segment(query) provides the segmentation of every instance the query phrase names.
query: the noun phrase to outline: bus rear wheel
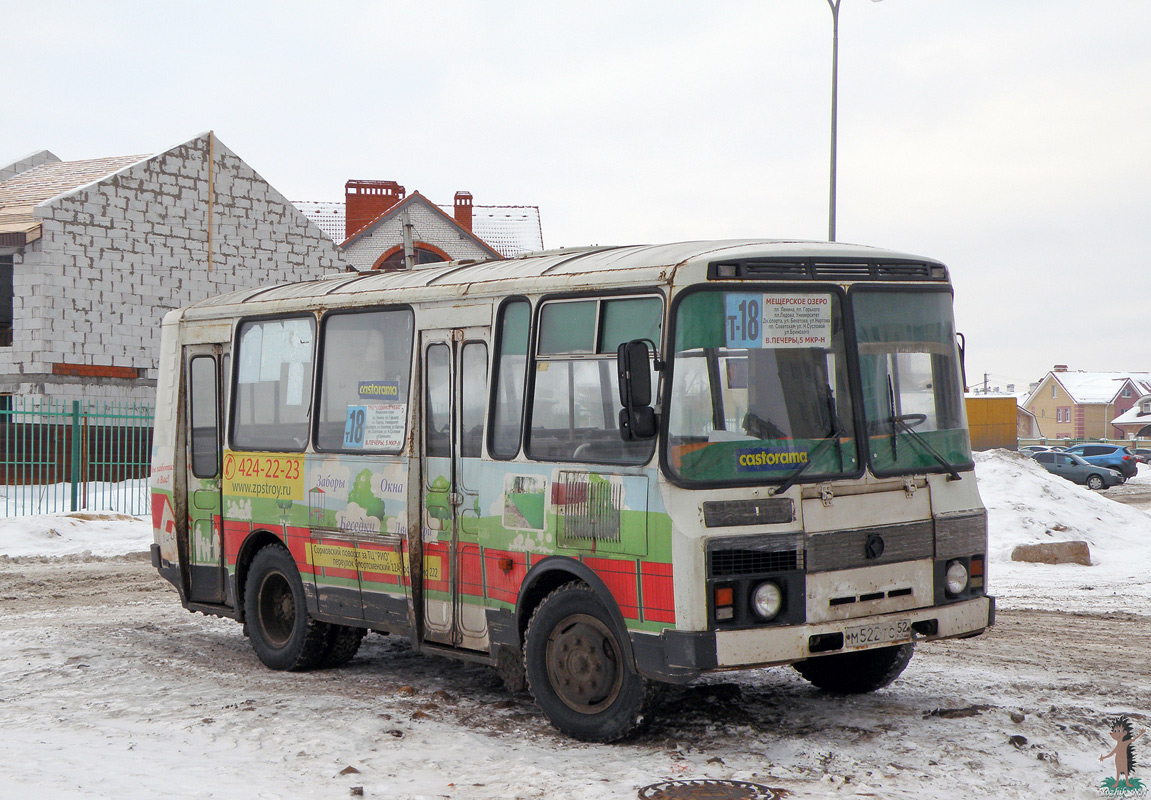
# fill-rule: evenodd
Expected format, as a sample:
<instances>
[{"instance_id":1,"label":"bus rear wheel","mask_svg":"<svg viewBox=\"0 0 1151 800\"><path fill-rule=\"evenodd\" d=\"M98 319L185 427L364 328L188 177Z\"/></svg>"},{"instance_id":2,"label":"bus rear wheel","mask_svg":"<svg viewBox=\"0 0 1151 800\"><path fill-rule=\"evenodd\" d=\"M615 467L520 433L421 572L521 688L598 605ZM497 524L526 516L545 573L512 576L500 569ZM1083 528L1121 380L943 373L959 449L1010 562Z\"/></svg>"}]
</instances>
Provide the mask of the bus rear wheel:
<instances>
[{"instance_id":1,"label":"bus rear wheel","mask_svg":"<svg viewBox=\"0 0 1151 800\"><path fill-rule=\"evenodd\" d=\"M524 658L528 686L537 704L555 727L564 733L582 741L606 743L620 740L639 729L654 698L653 688L631 666L608 611L588 585L575 583L562 586L551 592L534 612L527 628Z\"/></svg>"},{"instance_id":2,"label":"bus rear wheel","mask_svg":"<svg viewBox=\"0 0 1151 800\"><path fill-rule=\"evenodd\" d=\"M333 624L329 624L330 630L328 640L322 657L319 666L325 668L332 668L342 666L351 660L358 651L367 631L362 628Z\"/></svg>"},{"instance_id":3,"label":"bus rear wheel","mask_svg":"<svg viewBox=\"0 0 1151 800\"><path fill-rule=\"evenodd\" d=\"M277 670L302 671L314 668L322 662L330 640L329 625L312 619L308 616L303 584L293 558L284 546L274 545L262 548L253 559L245 586L244 607L249 638L258 657L267 667Z\"/></svg>"},{"instance_id":4,"label":"bus rear wheel","mask_svg":"<svg viewBox=\"0 0 1151 800\"><path fill-rule=\"evenodd\" d=\"M891 683L905 670L915 650L912 643L890 647L822 656L798 662L794 666L801 676L817 687L836 694L860 694L875 691Z\"/></svg>"}]
</instances>

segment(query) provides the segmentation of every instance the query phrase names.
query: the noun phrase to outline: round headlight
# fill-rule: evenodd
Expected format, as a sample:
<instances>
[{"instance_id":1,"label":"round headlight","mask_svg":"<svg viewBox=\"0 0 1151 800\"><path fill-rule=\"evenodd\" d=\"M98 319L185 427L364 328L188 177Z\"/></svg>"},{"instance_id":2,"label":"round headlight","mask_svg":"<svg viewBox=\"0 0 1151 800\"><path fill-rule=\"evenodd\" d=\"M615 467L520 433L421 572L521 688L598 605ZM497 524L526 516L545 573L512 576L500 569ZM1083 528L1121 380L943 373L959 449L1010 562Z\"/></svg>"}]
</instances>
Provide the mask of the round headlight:
<instances>
[{"instance_id":1,"label":"round headlight","mask_svg":"<svg viewBox=\"0 0 1151 800\"><path fill-rule=\"evenodd\" d=\"M949 595L959 595L967 588L969 577L967 569L962 562L957 560L949 563L946 572L946 590Z\"/></svg>"},{"instance_id":2,"label":"round headlight","mask_svg":"<svg viewBox=\"0 0 1151 800\"><path fill-rule=\"evenodd\" d=\"M778 586L771 582L764 582L757 586L752 595L752 606L756 614L765 621L772 619L778 614L782 606L782 595Z\"/></svg>"}]
</instances>

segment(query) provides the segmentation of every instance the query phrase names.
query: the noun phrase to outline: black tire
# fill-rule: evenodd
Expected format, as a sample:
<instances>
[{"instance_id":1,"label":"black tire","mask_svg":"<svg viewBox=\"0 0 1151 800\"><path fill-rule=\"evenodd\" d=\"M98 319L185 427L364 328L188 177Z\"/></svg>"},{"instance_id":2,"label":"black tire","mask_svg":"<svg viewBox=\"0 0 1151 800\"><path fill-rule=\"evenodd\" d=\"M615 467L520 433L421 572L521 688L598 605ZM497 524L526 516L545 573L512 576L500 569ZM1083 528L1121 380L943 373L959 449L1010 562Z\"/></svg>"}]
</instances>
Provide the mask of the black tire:
<instances>
[{"instance_id":1,"label":"black tire","mask_svg":"<svg viewBox=\"0 0 1151 800\"><path fill-rule=\"evenodd\" d=\"M620 643L619 634L609 612L586 583L569 583L551 592L533 613L527 629L524 658L528 687L537 704L555 727L566 734L582 741L605 743L617 741L637 731L645 722L656 695L652 685L636 673Z\"/></svg>"},{"instance_id":2,"label":"black tire","mask_svg":"<svg viewBox=\"0 0 1151 800\"><path fill-rule=\"evenodd\" d=\"M267 667L277 670L302 671L314 668L322 662L330 640L329 625L312 619L308 615L303 584L292 556L283 545L271 545L260 550L253 559L246 582L244 597L245 617L250 640L258 657Z\"/></svg>"},{"instance_id":3,"label":"black tire","mask_svg":"<svg viewBox=\"0 0 1151 800\"><path fill-rule=\"evenodd\" d=\"M1088 476L1086 480L1086 485L1089 489L1098 491L1104 488L1105 482L1101 476L1093 473Z\"/></svg>"},{"instance_id":4,"label":"black tire","mask_svg":"<svg viewBox=\"0 0 1151 800\"><path fill-rule=\"evenodd\" d=\"M349 662L356 654L367 632L364 628L334 624L329 624L329 632L327 644L318 666L322 668L333 668L342 666Z\"/></svg>"},{"instance_id":5,"label":"black tire","mask_svg":"<svg viewBox=\"0 0 1151 800\"><path fill-rule=\"evenodd\" d=\"M914 649L912 643L891 647L822 656L799 662L793 665L801 676L817 687L836 694L860 694L874 691L891 683L902 673L911 659Z\"/></svg>"},{"instance_id":6,"label":"black tire","mask_svg":"<svg viewBox=\"0 0 1151 800\"><path fill-rule=\"evenodd\" d=\"M497 649L496 663L495 665L496 671L508 692L514 695L521 694L527 691L527 685L523 654L522 650L518 650L511 646L499 645Z\"/></svg>"}]
</instances>

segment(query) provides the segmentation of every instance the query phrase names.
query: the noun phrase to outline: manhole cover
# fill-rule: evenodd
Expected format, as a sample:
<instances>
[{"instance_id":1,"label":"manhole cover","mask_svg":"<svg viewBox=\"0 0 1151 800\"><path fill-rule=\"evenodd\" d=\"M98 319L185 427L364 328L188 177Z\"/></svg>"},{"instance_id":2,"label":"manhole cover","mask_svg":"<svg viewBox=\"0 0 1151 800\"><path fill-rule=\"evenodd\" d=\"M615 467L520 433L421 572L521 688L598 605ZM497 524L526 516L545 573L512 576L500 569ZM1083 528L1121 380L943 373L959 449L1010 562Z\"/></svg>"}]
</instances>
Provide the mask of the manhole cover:
<instances>
[{"instance_id":1,"label":"manhole cover","mask_svg":"<svg viewBox=\"0 0 1151 800\"><path fill-rule=\"evenodd\" d=\"M779 800L782 794L766 786L742 781L701 779L703 780L679 780L657 783L640 789L638 795L643 800Z\"/></svg>"}]
</instances>

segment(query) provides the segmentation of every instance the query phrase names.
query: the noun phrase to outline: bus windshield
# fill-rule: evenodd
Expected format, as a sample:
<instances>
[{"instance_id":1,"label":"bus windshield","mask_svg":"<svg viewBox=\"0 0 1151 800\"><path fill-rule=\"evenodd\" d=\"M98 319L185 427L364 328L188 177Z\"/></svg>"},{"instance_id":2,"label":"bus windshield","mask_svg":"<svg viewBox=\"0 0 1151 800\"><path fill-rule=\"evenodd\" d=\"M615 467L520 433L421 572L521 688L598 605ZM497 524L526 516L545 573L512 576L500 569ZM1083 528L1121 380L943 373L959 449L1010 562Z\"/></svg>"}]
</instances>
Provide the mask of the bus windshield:
<instances>
[{"instance_id":1,"label":"bus windshield","mask_svg":"<svg viewBox=\"0 0 1151 800\"><path fill-rule=\"evenodd\" d=\"M937 291L902 291L858 289L851 293L858 347L863 405L869 437L869 456L873 471L879 476L954 467L971 465L970 447L962 409L962 384L950 293Z\"/></svg>"},{"instance_id":2,"label":"bus windshield","mask_svg":"<svg viewBox=\"0 0 1151 800\"><path fill-rule=\"evenodd\" d=\"M804 479L856 473L858 461L853 429L841 297L828 290L791 291L704 291L688 295L677 305L671 387L664 405L669 416L667 464L673 476L688 482L743 483L793 479L801 470Z\"/></svg>"}]
</instances>

